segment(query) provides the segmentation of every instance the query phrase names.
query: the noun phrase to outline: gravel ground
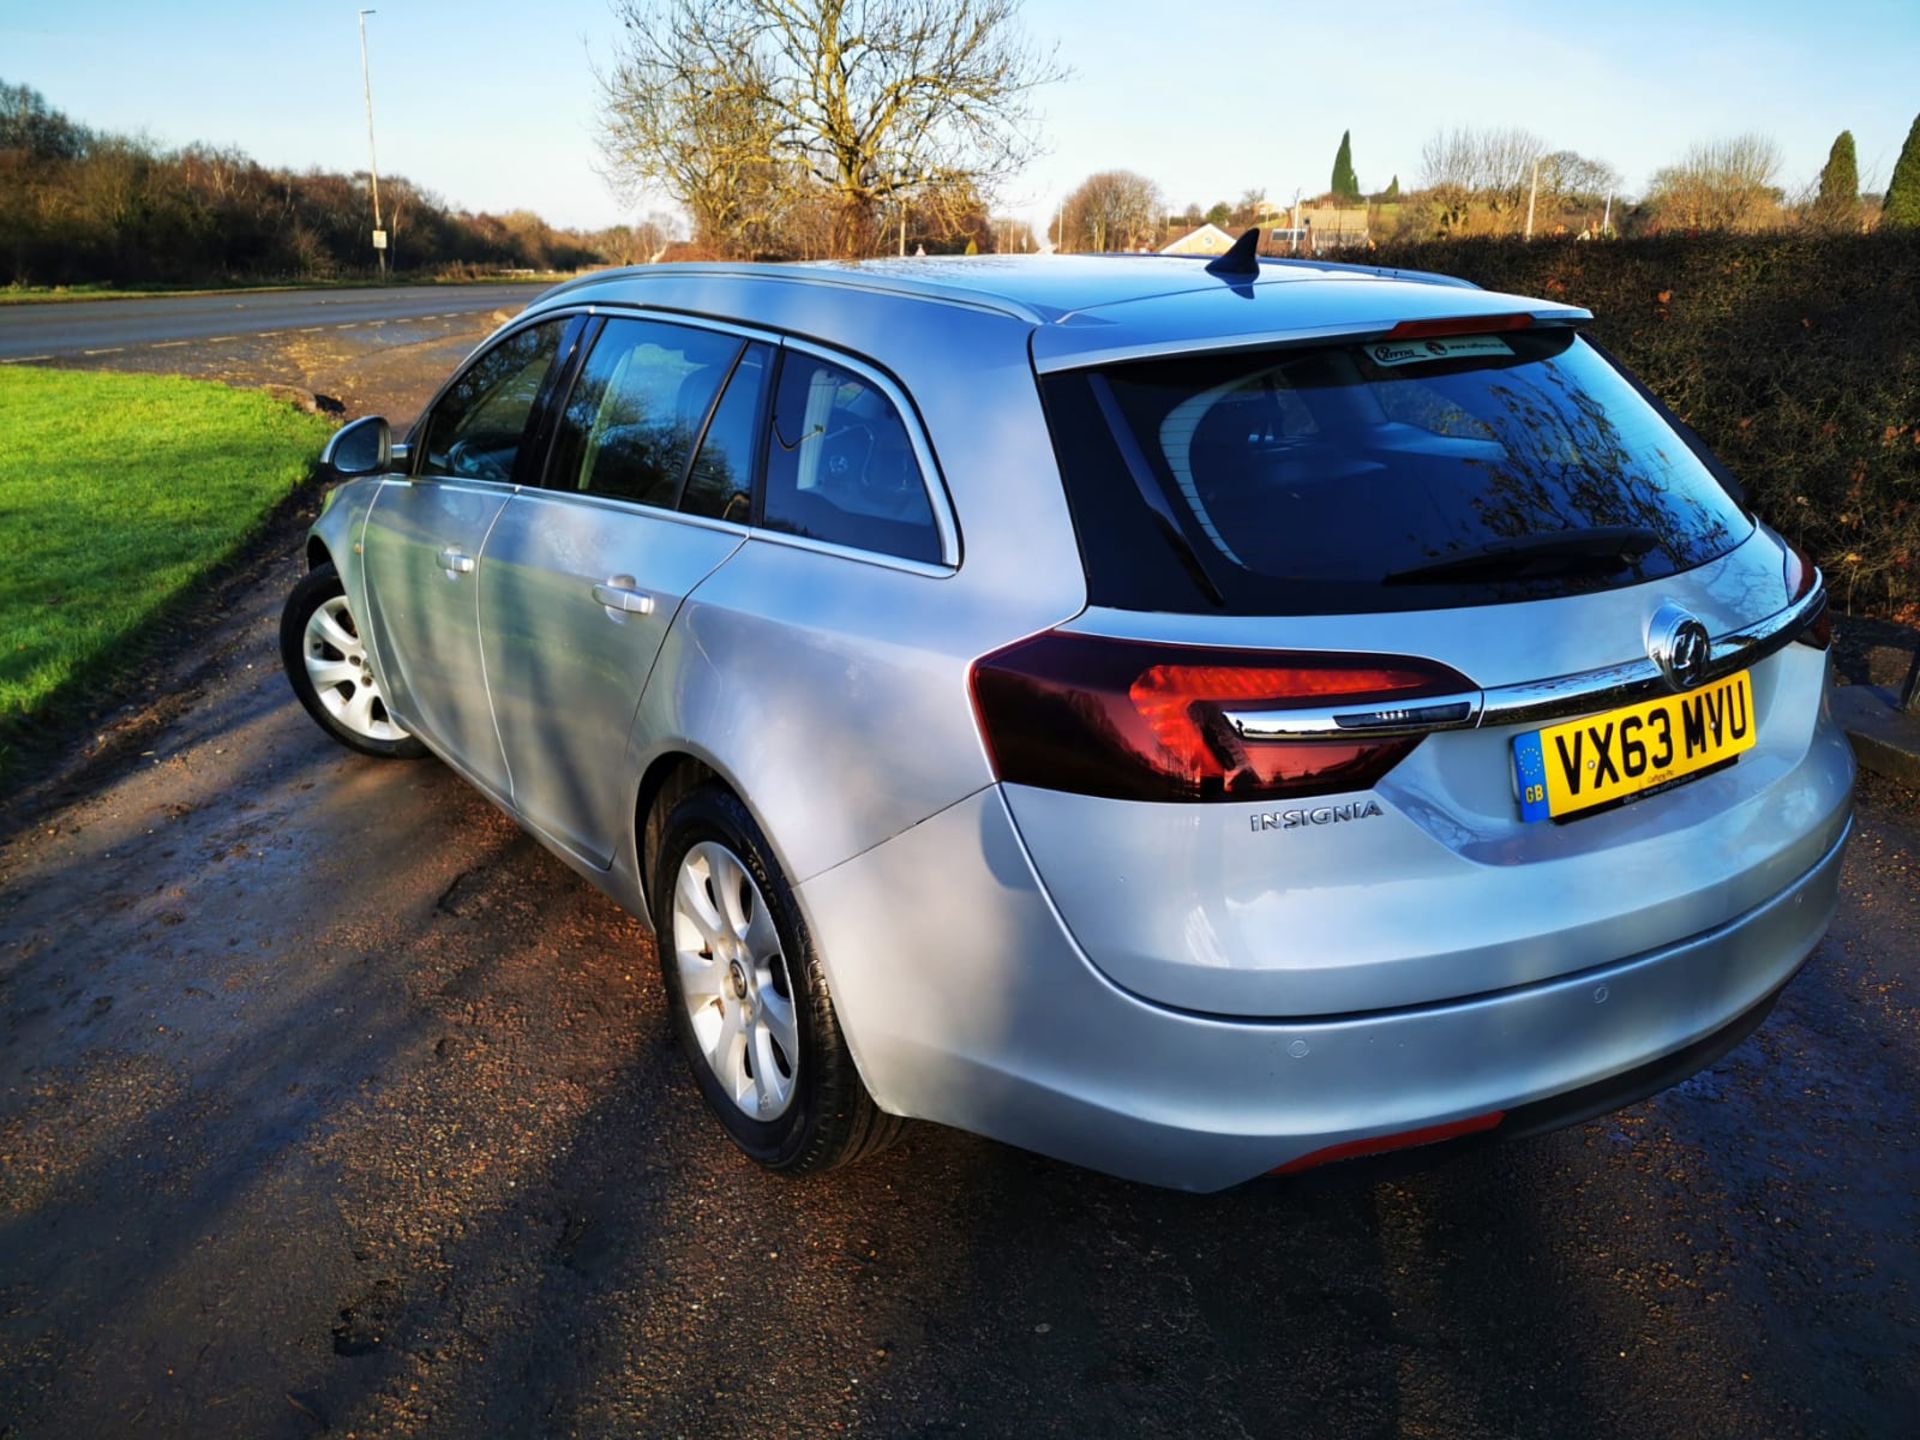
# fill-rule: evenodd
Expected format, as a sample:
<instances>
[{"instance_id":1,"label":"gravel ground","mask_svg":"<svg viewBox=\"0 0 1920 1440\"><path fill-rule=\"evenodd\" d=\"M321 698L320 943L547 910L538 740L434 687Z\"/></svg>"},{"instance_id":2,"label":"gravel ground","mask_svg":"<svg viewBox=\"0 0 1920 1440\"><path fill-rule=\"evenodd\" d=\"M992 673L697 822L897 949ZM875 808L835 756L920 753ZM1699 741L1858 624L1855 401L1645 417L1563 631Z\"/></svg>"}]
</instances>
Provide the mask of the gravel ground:
<instances>
[{"instance_id":1,"label":"gravel ground","mask_svg":"<svg viewBox=\"0 0 1920 1440\"><path fill-rule=\"evenodd\" d=\"M1920 949L1920 796L1867 786L1836 926L1764 1028L1717 1066L1654 1100L1565 1133L1472 1152L1409 1174L1322 1175L1198 1198L1135 1187L932 1126L858 1169L799 1183L769 1178L735 1155L704 1116L669 1035L649 937L435 762L374 763L333 747L300 712L277 669L273 625L298 569L290 522L183 629L176 656L61 769L11 804L0 874L0 1435L808 1434L1909 1435L1920 1412L1916 956Z\"/></svg>"}]
</instances>

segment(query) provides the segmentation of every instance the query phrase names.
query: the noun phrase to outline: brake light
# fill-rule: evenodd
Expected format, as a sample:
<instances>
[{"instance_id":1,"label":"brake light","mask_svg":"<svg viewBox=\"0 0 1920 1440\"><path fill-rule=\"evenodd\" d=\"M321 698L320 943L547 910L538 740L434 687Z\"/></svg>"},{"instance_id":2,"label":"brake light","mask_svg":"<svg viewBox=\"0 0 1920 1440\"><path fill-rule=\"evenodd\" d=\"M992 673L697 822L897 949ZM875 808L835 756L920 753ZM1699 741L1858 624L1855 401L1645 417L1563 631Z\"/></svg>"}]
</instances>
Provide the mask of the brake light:
<instances>
[{"instance_id":1,"label":"brake light","mask_svg":"<svg viewBox=\"0 0 1920 1440\"><path fill-rule=\"evenodd\" d=\"M1530 328L1534 322L1531 314L1516 313L1500 315L1457 317L1399 322L1388 333L1388 339L1419 339L1513 331Z\"/></svg>"},{"instance_id":2,"label":"brake light","mask_svg":"<svg viewBox=\"0 0 1920 1440\"><path fill-rule=\"evenodd\" d=\"M1796 604L1809 594L1820 577L1817 567L1804 550L1782 537L1786 550L1783 566L1783 577L1789 596L1789 604ZM1832 642L1831 608L1824 605L1814 620L1795 639L1820 650L1828 650Z\"/></svg>"},{"instance_id":3,"label":"brake light","mask_svg":"<svg viewBox=\"0 0 1920 1440\"><path fill-rule=\"evenodd\" d=\"M1248 740L1227 720L1231 711L1267 712L1376 704L1384 710L1412 700L1470 692L1472 683L1446 666L1401 657L1271 652L1131 641L1051 630L976 661L970 681L982 731L997 773L1004 781L1111 798L1168 801L1229 801L1335 793L1369 788L1420 743L1421 733L1365 738Z\"/></svg>"}]
</instances>

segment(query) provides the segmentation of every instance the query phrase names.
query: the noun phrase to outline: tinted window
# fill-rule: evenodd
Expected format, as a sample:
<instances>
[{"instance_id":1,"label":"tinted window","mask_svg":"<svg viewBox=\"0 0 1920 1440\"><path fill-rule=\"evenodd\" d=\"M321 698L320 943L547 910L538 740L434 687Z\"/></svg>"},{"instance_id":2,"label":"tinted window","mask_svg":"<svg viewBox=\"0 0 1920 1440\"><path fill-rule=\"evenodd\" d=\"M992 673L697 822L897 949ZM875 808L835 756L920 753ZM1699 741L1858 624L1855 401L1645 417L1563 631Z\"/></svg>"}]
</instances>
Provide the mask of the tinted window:
<instances>
[{"instance_id":1,"label":"tinted window","mask_svg":"<svg viewBox=\"0 0 1920 1440\"><path fill-rule=\"evenodd\" d=\"M567 321L559 320L528 327L503 340L475 362L441 395L424 429L421 473L507 482L512 480L516 460L542 385L555 362Z\"/></svg>"},{"instance_id":2,"label":"tinted window","mask_svg":"<svg viewBox=\"0 0 1920 1440\"><path fill-rule=\"evenodd\" d=\"M714 410L688 476L681 507L682 511L744 524L750 517L756 443L772 352L766 345L749 344L738 362L719 403Z\"/></svg>"},{"instance_id":3,"label":"tinted window","mask_svg":"<svg viewBox=\"0 0 1920 1440\"><path fill-rule=\"evenodd\" d=\"M932 563L942 559L940 540L921 471L904 422L887 396L864 376L828 360L789 350L782 359L768 454L764 526L840 545Z\"/></svg>"},{"instance_id":4,"label":"tinted window","mask_svg":"<svg viewBox=\"0 0 1920 1440\"><path fill-rule=\"evenodd\" d=\"M699 432L743 342L736 337L651 321L616 319L607 321L574 384L562 416L546 478L550 487L605 495L662 507L673 507Z\"/></svg>"},{"instance_id":5,"label":"tinted window","mask_svg":"<svg viewBox=\"0 0 1920 1440\"><path fill-rule=\"evenodd\" d=\"M1610 363L1566 329L1390 345L1366 344L1163 360L1048 377L1044 393L1096 603L1141 609L1189 608L1288 613L1414 609L1548 596L1654 579L1716 559L1748 535L1752 523L1686 442ZM1598 555L1572 537L1628 532L1640 537L1637 555Z\"/></svg>"}]
</instances>

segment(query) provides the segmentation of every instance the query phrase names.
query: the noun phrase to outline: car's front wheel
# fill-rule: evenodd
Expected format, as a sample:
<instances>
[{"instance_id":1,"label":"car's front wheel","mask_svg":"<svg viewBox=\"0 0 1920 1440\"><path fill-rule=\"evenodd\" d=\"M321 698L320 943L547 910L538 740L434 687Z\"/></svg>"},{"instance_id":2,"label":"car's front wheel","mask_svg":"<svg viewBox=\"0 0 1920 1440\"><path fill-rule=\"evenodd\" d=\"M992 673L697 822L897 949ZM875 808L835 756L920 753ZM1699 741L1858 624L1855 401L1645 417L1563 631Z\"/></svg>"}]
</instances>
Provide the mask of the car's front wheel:
<instances>
[{"instance_id":1,"label":"car's front wheel","mask_svg":"<svg viewBox=\"0 0 1920 1440\"><path fill-rule=\"evenodd\" d=\"M398 724L389 713L370 664L358 621L354 618L335 566L326 562L317 566L296 585L283 610L279 636L283 665L296 696L322 729L342 744L361 753L384 758L416 758L427 754L425 747Z\"/></svg>"},{"instance_id":2,"label":"car's front wheel","mask_svg":"<svg viewBox=\"0 0 1920 1440\"><path fill-rule=\"evenodd\" d=\"M797 1173L826 1170L874 1152L894 1140L904 1122L879 1110L861 1082L837 1021L825 977L783 875L752 816L734 794L719 785L705 783L670 801L657 830L652 894L663 979L676 1032L703 1097L739 1148L768 1169Z\"/></svg>"}]
</instances>

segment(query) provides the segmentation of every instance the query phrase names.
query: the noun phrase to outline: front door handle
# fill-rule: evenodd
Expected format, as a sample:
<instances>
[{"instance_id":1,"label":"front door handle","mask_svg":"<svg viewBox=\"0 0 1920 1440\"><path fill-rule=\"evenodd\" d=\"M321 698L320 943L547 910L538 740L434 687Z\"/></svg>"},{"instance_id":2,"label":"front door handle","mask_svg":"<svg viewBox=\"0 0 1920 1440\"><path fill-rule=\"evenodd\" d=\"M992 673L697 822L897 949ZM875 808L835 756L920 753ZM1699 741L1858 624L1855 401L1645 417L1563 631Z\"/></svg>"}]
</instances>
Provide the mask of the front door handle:
<instances>
[{"instance_id":1,"label":"front door handle","mask_svg":"<svg viewBox=\"0 0 1920 1440\"><path fill-rule=\"evenodd\" d=\"M634 582L630 577L618 576L605 583L597 583L592 586L592 597L600 604L610 610L627 614L650 615L654 608L654 597L634 587Z\"/></svg>"},{"instance_id":2,"label":"front door handle","mask_svg":"<svg viewBox=\"0 0 1920 1440\"><path fill-rule=\"evenodd\" d=\"M442 568L452 575L471 573L475 567L475 561L455 547L448 547L439 552L438 558Z\"/></svg>"}]
</instances>

